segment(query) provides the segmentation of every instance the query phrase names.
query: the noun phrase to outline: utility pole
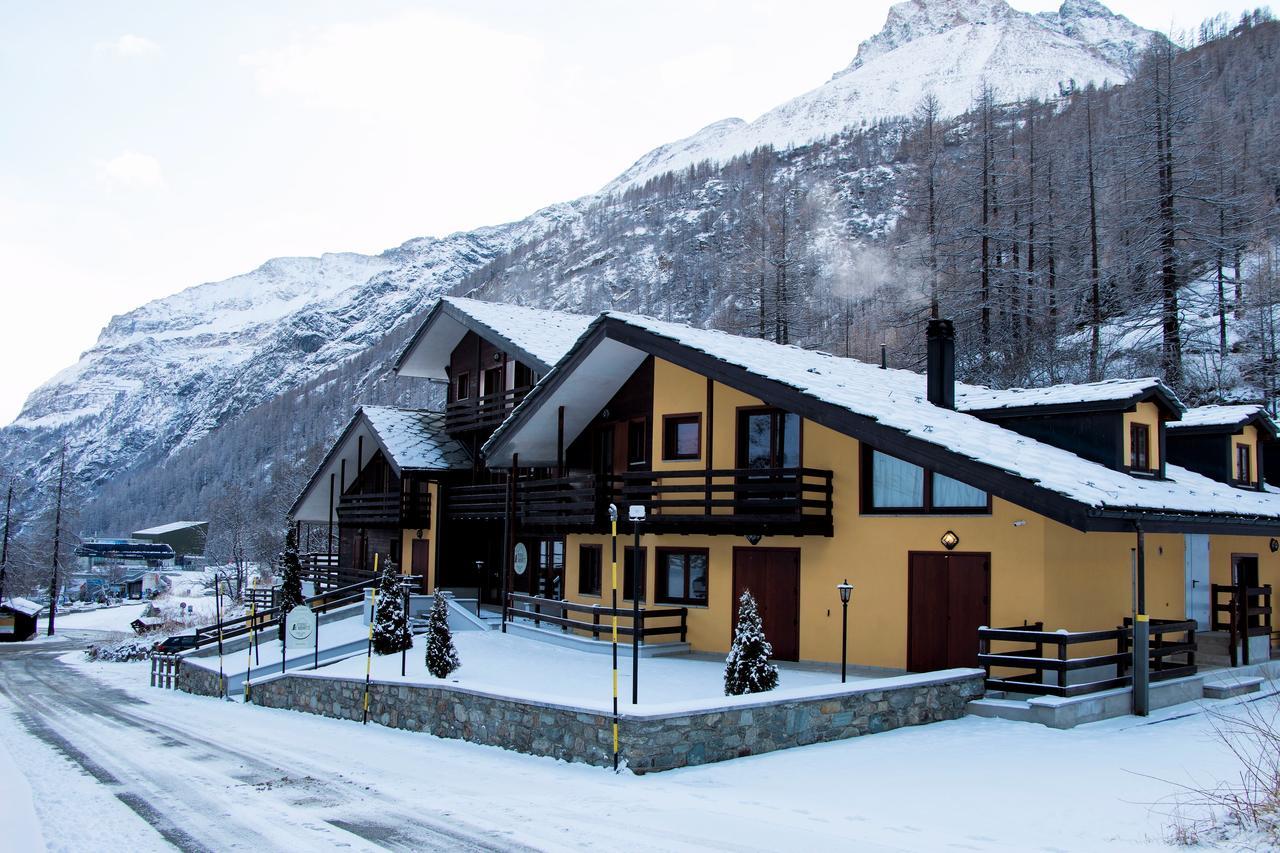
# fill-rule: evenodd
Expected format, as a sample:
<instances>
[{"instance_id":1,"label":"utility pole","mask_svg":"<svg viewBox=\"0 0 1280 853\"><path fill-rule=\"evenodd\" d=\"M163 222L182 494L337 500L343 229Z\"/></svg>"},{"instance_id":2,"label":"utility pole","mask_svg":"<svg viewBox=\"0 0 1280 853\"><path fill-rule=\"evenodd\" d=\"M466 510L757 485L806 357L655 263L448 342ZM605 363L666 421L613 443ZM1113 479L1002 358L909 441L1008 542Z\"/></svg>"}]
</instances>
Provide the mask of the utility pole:
<instances>
[{"instance_id":1,"label":"utility pole","mask_svg":"<svg viewBox=\"0 0 1280 853\"><path fill-rule=\"evenodd\" d=\"M11 513L13 493L12 478L8 486L5 516L5 525L3 537L3 544L0 548L0 602L4 601L4 595L7 565L7 554L10 536Z\"/></svg>"},{"instance_id":2,"label":"utility pole","mask_svg":"<svg viewBox=\"0 0 1280 853\"><path fill-rule=\"evenodd\" d=\"M56 500L55 523L52 563L53 571L49 588L50 610L47 632L48 636L54 636L57 604L61 538L61 522L65 479L66 445L64 440L61 447L60 458L60 468Z\"/></svg>"}]
</instances>

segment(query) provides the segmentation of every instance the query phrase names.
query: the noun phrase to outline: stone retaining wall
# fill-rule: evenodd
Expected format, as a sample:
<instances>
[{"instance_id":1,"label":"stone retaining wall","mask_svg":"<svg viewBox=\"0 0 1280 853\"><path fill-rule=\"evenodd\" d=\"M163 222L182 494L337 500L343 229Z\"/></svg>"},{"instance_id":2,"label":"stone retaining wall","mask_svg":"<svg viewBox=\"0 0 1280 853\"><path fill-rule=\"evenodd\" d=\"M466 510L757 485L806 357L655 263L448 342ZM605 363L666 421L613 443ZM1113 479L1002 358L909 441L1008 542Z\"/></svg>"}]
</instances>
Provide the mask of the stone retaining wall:
<instances>
[{"instance_id":1,"label":"stone retaining wall","mask_svg":"<svg viewBox=\"0 0 1280 853\"><path fill-rule=\"evenodd\" d=\"M177 689L193 694L212 697L221 697L222 693L218 672L194 665L184 659L180 659L177 680Z\"/></svg>"},{"instance_id":2,"label":"stone retaining wall","mask_svg":"<svg viewBox=\"0 0 1280 853\"><path fill-rule=\"evenodd\" d=\"M967 702L983 695L982 670L952 670L927 677L892 678L856 685L821 696L771 701L766 697L694 712L623 714L620 721L621 758L636 772L656 771L708 763L802 745L836 740L963 716ZM600 766L612 765L610 717L602 711L502 697L452 685L409 685L375 681L370 684L370 721L388 726ZM364 682L305 674L276 675L251 683L251 702L266 707L285 708L350 720L362 719Z\"/></svg>"}]
</instances>

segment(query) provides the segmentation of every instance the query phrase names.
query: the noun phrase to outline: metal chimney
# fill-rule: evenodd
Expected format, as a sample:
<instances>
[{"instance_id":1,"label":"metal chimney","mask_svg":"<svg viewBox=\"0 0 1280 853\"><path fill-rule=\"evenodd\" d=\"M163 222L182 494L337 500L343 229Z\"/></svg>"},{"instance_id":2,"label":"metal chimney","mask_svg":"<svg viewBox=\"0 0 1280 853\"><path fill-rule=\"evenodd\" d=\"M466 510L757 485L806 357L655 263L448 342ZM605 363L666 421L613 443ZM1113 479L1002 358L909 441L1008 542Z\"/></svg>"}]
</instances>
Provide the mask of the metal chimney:
<instances>
[{"instance_id":1,"label":"metal chimney","mask_svg":"<svg viewBox=\"0 0 1280 853\"><path fill-rule=\"evenodd\" d=\"M954 329L952 321L947 319L929 319L927 331L927 399L931 404L950 409L955 409L955 352Z\"/></svg>"}]
</instances>

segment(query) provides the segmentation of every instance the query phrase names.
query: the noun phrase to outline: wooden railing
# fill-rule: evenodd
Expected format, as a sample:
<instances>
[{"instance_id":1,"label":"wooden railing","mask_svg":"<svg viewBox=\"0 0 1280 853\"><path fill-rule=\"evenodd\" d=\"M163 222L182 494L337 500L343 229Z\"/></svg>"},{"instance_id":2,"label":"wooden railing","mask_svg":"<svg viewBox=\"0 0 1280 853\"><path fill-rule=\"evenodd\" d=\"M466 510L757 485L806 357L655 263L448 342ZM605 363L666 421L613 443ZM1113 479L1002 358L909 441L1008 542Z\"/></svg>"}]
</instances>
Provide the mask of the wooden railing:
<instances>
[{"instance_id":1,"label":"wooden railing","mask_svg":"<svg viewBox=\"0 0 1280 853\"><path fill-rule=\"evenodd\" d=\"M986 669L986 689L1028 694L1069 697L1132 685L1132 620L1126 619L1126 625L1113 629L1081 632L1045 631L1042 622L1005 628L979 628L979 664ZM1149 681L1154 682L1195 674L1195 621L1152 620L1150 624ZM1107 644L1117 651L1073 656L1070 651L1085 644ZM1070 673L1094 669L1114 668L1110 678L1103 673L1085 673L1091 680L1071 684ZM1017 648L993 652L992 643L1017 644ZM1013 674L995 675L992 669L1011 669ZM1053 653L1046 656L1045 647L1052 647Z\"/></svg>"},{"instance_id":2,"label":"wooden railing","mask_svg":"<svg viewBox=\"0 0 1280 853\"><path fill-rule=\"evenodd\" d=\"M151 667L150 686L165 689L178 689L180 660L177 655L153 651L150 657Z\"/></svg>"},{"instance_id":3,"label":"wooden railing","mask_svg":"<svg viewBox=\"0 0 1280 853\"><path fill-rule=\"evenodd\" d=\"M431 497L429 493L417 491L353 494L345 494L340 497L336 510L338 518L342 524L360 526L386 525L404 527L428 528L430 524L431 508Z\"/></svg>"},{"instance_id":4,"label":"wooden railing","mask_svg":"<svg viewBox=\"0 0 1280 853\"><path fill-rule=\"evenodd\" d=\"M491 430L497 427L511 411L531 391L531 385L499 392L473 397L447 404L445 415L445 430L450 433L460 433L481 430Z\"/></svg>"},{"instance_id":5,"label":"wooden railing","mask_svg":"<svg viewBox=\"0 0 1280 853\"><path fill-rule=\"evenodd\" d=\"M607 506L612 502L621 507L642 503L649 513L644 527L651 532L706 533L733 531L803 535L831 535L833 531L833 471L799 467L770 469L706 469L627 473L619 475L574 474L555 478L521 478L516 483L514 500L518 522L525 527L607 531ZM450 487L446 507L450 520L505 519L510 498L507 483Z\"/></svg>"},{"instance_id":6,"label":"wooden railing","mask_svg":"<svg viewBox=\"0 0 1280 853\"><path fill-rule=\"evenodd\" d=\"M268 609L255 609L253 614L222 621L196 630L194 647L198 648L218 642L231 640L249 633L251 629L261 630L282 618L279 605ZM364 589L375 584L377 579L370 577L344 587L319 593L303 600L304 604L309 606L318 614L340 607L356 603L364 598Z\"/></svg>"},{"instance_id":7,"label":"wooden railing","mask_svg":"<svg viewBox=\"0 0 1280 853\"><path fill-rule=\"evenodd\" d=\"M544 623L587 633L597 640L610 634L610 620L615 612L611 607L550 599L539 596L510 593L505 615L507 622L519 618L529 620L537 627ZM640 642L645 642L648 638L678 636L681 643L687 640L687 608L681 607L649 608L641 606L636 626L620 625L617 632L622 636L631 637L638 633ZM630 621L635 617L634 610L620 607L616 612L618 618ZM653 625L654 620L675 620L675 624ZM590 615L590 620L572 618L570 614Z\"/></svg>"},{"instance_id":8,"label":"wooden railing","mask_svg":"<svg viewBox=\"0 0 1280 853\"><path fill-rule=\"evenodd\" d=\"M1257 587L1234 585L1211 584L1211 624L1213 631L1226 630L1229 634L1228 644L1231 666L1251 664L1248 638L1258 636L1272 636L1272 587L1268 585ZM1243 660L1237 660L1242 653Z\"/></svg>"}]
</instances>

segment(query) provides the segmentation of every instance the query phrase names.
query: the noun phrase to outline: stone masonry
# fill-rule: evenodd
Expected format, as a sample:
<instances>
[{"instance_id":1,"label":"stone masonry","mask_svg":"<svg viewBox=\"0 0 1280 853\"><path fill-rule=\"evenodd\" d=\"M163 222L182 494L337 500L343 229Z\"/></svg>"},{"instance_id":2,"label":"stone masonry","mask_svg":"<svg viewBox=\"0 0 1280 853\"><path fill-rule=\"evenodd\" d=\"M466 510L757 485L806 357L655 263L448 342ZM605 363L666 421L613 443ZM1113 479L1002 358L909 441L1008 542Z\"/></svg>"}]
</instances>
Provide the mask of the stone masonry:
<instances>
[{"instance_id":1,"label":"stone masonry","mask_svg":"<svg viewBox=\"0 0 1280 853\"><path fill-rule=\"evenodd\" d=\"M842 739L963 716L967 702L983 695L982 670L952 670L929 677L894 678L861 683L817 697L771 700L766 696L687 713L623 714L620 719L621 760L638 773L702 764L809 744ZM610 716L598 710L512 699L452 685L409 685L375 681L370 685L370 721L386 726L501 747L525 753L602 766L612 765ZM362 719L364 682L302 673L271 676L251 684L251 702L266 707L285 708L350 720Z\"/></svg>"}]
</instances>

